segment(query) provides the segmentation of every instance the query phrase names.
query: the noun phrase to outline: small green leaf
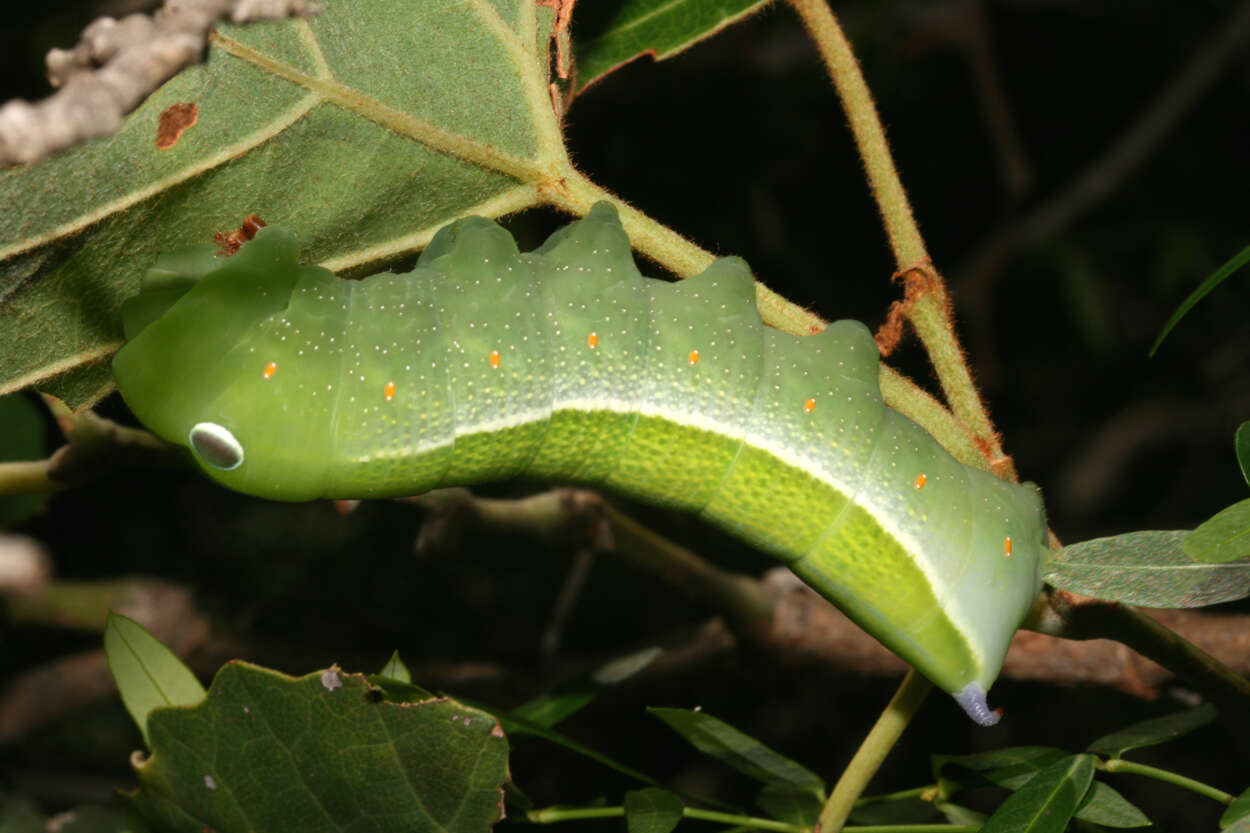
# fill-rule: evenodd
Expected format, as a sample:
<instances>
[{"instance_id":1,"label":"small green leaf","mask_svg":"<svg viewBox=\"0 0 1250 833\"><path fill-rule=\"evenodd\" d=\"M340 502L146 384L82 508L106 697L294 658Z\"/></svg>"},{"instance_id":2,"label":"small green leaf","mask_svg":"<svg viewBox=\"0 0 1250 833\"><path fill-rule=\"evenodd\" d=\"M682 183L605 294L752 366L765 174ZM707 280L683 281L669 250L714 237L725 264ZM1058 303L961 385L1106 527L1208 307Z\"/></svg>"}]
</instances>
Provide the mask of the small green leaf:
<instances>
[{"instance_id":1,"label":"small green leaf","mask_svg":"<svg viewBox=\"0 0 1250 833\"><path fill-rule=\"evenodd\" d=\"M1220 267L1184 300L1171 316L1149 351L1149 355L1153 357L1164 339L1182 318L1201 300L1221 283L1226 278L1250 261L1250 246L1247 246Z\"/></svg>"},{"instance_id":2,"label":"small green leaf","mask_svg":"<svg viewBox=\"0 0 1250 833\"><path fill-rule=\"evenodd\" d=\"M669 833L676 828L683 815L683 803L678 797L669 791L657 788L647 788L641 790L626 792L624 803L628 833Z\"/></svg>"},{"instance_id":3,"label":"small green leaf","mask_svg":"<svg viewBox=\"0 0 1250 833\"><path fill-rule=\"evenodd\" d=\"M1046 767L1007 799L982 827L980 833L1060 833L1065 829L1088 789L1093 777L1096 759L1090 755L1073 755L1060 760Z\"/></svg>"},{"instance_id":4,"label":"small green leaf","mask_svg":"<svg viewBox=\"0 0 1250 833\"><path fill-rule=\"evenodd\" d=\"M396 681L408 684L412 684L412 679L410 671L401 659L397 650L395 650L379 673L383 676Z\"/></svg>"},{"instance_id":5,"label":"small green leaf","mask_svg":"<svg viewBox=\"0 0 1250 833\"><path fill-rule=\"evenodd\" d=\"M757 795L756 804L773 818L804 827L812 827L818 819L823 803L809 790L781 784L770 783L765 785Z\"/></svg>"},{"instance_id":6,"label":"small green leaf","mask_svg":"<svg viewBox=\"0 0 1250 833\"><path fill-rule=\"evenodd\" d=\"M410 683L404 683L380 674L371 674L366 677L369 683L382 691L386 700L393 703L416 703L437 698L435 694L420 686Z\"/></svg>"},{"instance_id":7,"label":"small green leaf","mask_svg":"<svg viewBox=\"0 0 1250 833\"><path fill-rule=\"evenodd\" d=\"M509 714L513 717L542 727L551 728L569 716L575 713L595 699L596 695L588 692L572 692L566 694L546 695L535 698L514 708Z\"/></svg>"},{"instance_id":8,"label":"small green leaf","mask_svg":"<svg viewBox=\"0 0 1250 833\"><path fill-rule=\"evenodd\" d=\"M1224 509L1203 523L1182 539L1182 546L1186 554L1195 561L1211 563L1224 563L1250 558L1250 499L1246 499Z\"/></svg>"},{"instance_id":9,"label":"small green leaf","mask_svg":"<svg viewBox=\"0 0 1250 833\"><path fill-rule=\"evenodd\" d=\"M1235 449L1237 460L1247 485L1250 485L1250 420L1240 425L1235 434Z\"/></svg>"},{"instance_id":10,"label":"small green leaf","mask_svg":"<svg viewBox=\"0 0 1250 833\"><path fill-rule=\"evenodd\" d=\"M610 4L585 3L577 7L574 20L573 39L579 90L584 88L619 66L640 55L650 54L657 60L663 60L715 34L726 26L764 6L766 0L626 0Z\"/></svg>"},{"instance_id":11,"label":"small green leaf","mask_svg":"<svg viewBox=\"0 0 1250 833\"><path fill-rule=\"evenodd\" d=\"M1183 539L1189 532L1179 531L1141 531L1076 543L1063 548L1047 564L1042 578L1055 587L1099 598L1152 607L1195 607L1239 599L1250 594L1250 561L1216 564L1194 562L1183 550Z\"/></svg>"},{"instance_id":12,"label":"small green leaf","mask_svg":"<svg viewBox=\"0 0 1250 833\"><path fill-rule=\"evenodd\" d=\"M932 755L932 769L935 780L941 776L943 768L951 764L984 774L994 783L1010 789L1015 789L1041 770L1068 755L1066 751L1055 747L1033 746L1020 746L967 755Z\"/></svg>"},{"instance_id":13,"label":"small green leaf","mask_svg":"<svg viewBox=\"0 0 1250 833\"><path fill-rule=\"evenodd\" d=\"M1075 817L1092 823L1115 828L1132 828L1152 825L1150 819L1114 789L1098 781L1094 781L1087 792L1076 812Z\"/></svg>"},{"instance_id":14,"label":"small green leaf","mask_svg":"<svg viewBox=\"0 0 1250 833\"><path fill-rule=\"evenodd\" d=\"M1198 707L1137 723L1093 741L1086 749L1090 752L1106 755L1113 758L1120 758L1126 751L1159 744L1178 738L1214 721L1217 715L1215 708L1208 703Z\"/></svg>"},{"instance_id":15,"label":"small green leaf","mask_svg":"<svg viewBox=\"0 0 1250 833\"><path fill-rule=\"evenodd\" d=\"M715 758L749 776L765 783L789 785L809 792L824 802L824 784L820 776L798 763L776 752L748 735L710 715L685 709L648 707L648 712L662 720L700 751Z\"/></svg>"},{"instance_id":16,"label":"small green leaf","mask_svg":"<svg viewBox=\"0 0 1250 833\"><path fill-rule=\"evenodd\" d=\"M1221 816L1219 823L1222 828L1227 826L1239 820L1250 819L1250 788L1246 788L1230 805Z\"/></svg>"},{"instance_id":17,"label":"small green leaf","mask_svg":"<svg viewBox=\"0 0 1250 833\"><path fill-rule=\"evenodd\" d=\"M203 700L206 692L196 677L171 651L139 624L120 614L110 612L107 619L104 636L104 647L109 667L123 702L143 735L145 743L151 748L148 720L152 710L162 706L190 706Z\"/></svg>"},{"instance_id":18,"label":"small green leaf","mask_svg":"<svg viewBox=\"0 0 1250 833\"><path fill-rule=\"evenodd\" d=\"M981 826L987 819L986 815L975 810L959 805L943 802L939 802L935 806L951 825Z\"/></svg>"},{"instance_id":19,"label":"small green leaf","mask_svg":"<svg viewBox=\"0 0 1250 833\"><path fill-rule=\"evenodd\" d=\"M331 833L353 828L487 833L503 812L503 786L508 778L508 743L496 718L446 698L401 705L380 700L363 676L332 669L295 678L237 661L222 667L201 704L181 709L157 708L148 719L152 755L134 766L141 787L127 799L157 830Z\"/></svg>"}]
</instances>

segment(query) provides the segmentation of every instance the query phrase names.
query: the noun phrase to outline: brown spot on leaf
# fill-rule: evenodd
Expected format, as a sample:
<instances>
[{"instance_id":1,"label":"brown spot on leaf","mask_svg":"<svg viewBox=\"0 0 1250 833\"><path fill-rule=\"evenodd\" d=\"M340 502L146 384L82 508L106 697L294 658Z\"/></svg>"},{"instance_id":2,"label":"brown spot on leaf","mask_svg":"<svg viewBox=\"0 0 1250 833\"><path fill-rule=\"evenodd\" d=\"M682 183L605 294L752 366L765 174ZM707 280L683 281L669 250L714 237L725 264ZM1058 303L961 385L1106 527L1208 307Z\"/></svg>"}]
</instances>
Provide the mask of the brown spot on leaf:
<instances>
[{"instance_id":1,"label":"brown spot on leaf","mask_svg":"<svg viewBox=\"0 0 1250 833\"><path fill-rule=\"evenodd\" d=\"M198 106L193 102L173 104L160 114L155 142L158 149L168 149L174 146L179 140L182 134L196 123L198 119Z\"/></svg>"}]
</instances>

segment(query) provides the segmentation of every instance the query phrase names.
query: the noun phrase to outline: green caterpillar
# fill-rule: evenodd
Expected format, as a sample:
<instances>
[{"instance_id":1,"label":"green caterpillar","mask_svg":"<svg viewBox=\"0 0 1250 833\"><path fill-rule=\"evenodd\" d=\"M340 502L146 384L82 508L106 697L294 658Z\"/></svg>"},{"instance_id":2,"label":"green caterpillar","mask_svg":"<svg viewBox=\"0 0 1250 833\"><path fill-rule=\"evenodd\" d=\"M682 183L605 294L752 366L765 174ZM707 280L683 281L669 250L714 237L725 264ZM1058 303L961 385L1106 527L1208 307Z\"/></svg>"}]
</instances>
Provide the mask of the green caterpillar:
<instances>
[{"instance_id":1,"label":"green caterpillar","mask_svg":"<svg viewBox=\"0 0 1250 833\"><path fill-rule=\"evenodd\" d=\"M164 439L188 447L206 474L232 489L276 500L396 496L523 475L604 486L654 504L694 512L787 563L801 578L956 699L974 720L989 726L998 720L984 694L999 672L1011 637L1039 591L1047 537L1039 493L958 463L917 425L884 405L878 387L878 351L865 325L845 320L803 339L761 326L752 274L740 258L721 258L698 276L673 284L641 276L614 207L602 202L532 253L519 253L511 235L486 218L466 218L439 231L411 273L347 281L297 261L297 244L284 229L264 228L228 260L204 246L163 257L124 311L129 341L113 364L122 394L138 418Z\"/></svg>"}]
</instances>

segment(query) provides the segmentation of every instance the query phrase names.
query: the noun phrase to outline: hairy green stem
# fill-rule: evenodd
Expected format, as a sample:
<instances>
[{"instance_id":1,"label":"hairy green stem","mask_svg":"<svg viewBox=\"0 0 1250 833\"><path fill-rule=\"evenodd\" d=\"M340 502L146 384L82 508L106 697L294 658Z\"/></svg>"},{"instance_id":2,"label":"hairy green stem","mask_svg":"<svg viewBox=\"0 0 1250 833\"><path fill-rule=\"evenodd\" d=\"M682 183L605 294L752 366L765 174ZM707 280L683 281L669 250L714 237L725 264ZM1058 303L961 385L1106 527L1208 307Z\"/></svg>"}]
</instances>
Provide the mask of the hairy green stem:
<instances>
[{"instance_id":1,"label":"hairy green stem","mask_svg":"<svg viewBox=\"0 0 1250 833\"><path fill-rule=\"evenodd\" d=\"M933 686L928 680L913 669L909 671L894 695L842 774L821 811L814 833L839 833L858 799L924 701Z\"/></svg>"}]
</instances>

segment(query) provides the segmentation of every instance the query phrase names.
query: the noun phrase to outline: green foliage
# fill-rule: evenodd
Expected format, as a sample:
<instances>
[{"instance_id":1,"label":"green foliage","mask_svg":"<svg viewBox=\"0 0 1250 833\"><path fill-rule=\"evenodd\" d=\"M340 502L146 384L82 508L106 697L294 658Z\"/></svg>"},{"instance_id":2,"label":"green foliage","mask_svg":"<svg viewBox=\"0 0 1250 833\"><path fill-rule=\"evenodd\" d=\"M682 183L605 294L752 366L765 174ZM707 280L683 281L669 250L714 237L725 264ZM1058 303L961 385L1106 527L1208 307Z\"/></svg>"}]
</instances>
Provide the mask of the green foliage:
<instances>
[{"instance_id":1,"label":"green foliage","mask_svg":"<svg viewBox=\"0 0 1250 833\"><path fill-rule=\"evenodd\" d=\"M1246 483L1250 486L1250 421L1241 423L1235 434L1235 449L1237 460Z\"/></svg>"},{"instance_id":2,"label":"green foliage","mask_svg":"<svg viewBox=\"0 0 1250 833\"><path fill-rule=\"evenodd\" d=\"M1087 747L1088 751L1116 758L1122 757L1126 751L1151 746L1178 738L1214 721L1218 715L1212 706L1207 704L1189 710L1138 723L1096 740Z\"/></svg>"},{"instance_id":3,"label":"green foliage","mask_svg":"<svg viewBox=\"0 0 1250 833\"><path fill-rule=\"evenodd\" d=\"M621 65L641 55L648 54L659 60L670 57L717 33L726 26L766 5L766 0L634 0L614 5L601 4L578 10L575 53L578 70L577 85L579 90L593 83Z\"/></svg>"},{"instance_id":4,"label":"green foliage","mask_svg":"<svg viewBox=\"0 0 1250 833\"><path fill-rule=\"evenodd\" d=\"M506 740L494 717L445 698L404 705L387 701L363 677L332 669L294 678L236 661L220 670L202 703L190 708L154 710L147 720L152 755L135 766L141 787L128 799L131 805L161 831L329 831L352 827L375 829L394 824L411 831L487 831L502 813L503 786L508 777Z\"/></svg>"},{"instance_id":5,"label":"green foliage","mask_svg":"<svg viewBox=\"0 0 1250 833\"><path fill-rule=\"evenodd\" d=\"M1010 797L1003 804L987 821L981 829L981 833L1059 833L1066 828L1092 781L1095 763L1093 756L1087 755L1066 756L1043 769Z\"/></svg>"},{"instance_id":6,"label":"green foliage","mask_svg":"<svg viewBox=\"0 0 1250 833\"><path fill-rule=\"evenodd\" d=\"M1207 278L1183 301L1168 320L1149 351L1150 355L1154 356L1163 341L1180 320L1200 301L1208 295L1227 278L1250 261L1250 246L1247 246L1232 257Z\"/></svg>"},{"instance_id":7,"label":"green foliage","mask_svg":"<svg viewBox=\"0 0 1250 833\"><path fill-rule=\"evenodd\" d=\"M1152 607L1196 607L1243 598L1250 594L1250 559L1220 564L1196 562L1184 550L1184 542L1190 532L1179 531L1141 531L1084 541L1064 547L1047 562L1043 575L1045 581L1055 587L1099 598Z\"/></svg>"},{"instance_id":8,"label":"green foliage","mask_svg":"<svg viewBox=\"0 0 1250 833\"><path fill-rule=\"evenodd\" d=\"M1238 560L1250 559L1250 499L1246 499L1224 509L1200 525L1182 540L1182 546L1186 554L1196 561L1215 563L1226 563Z\"/></svg>"},{"instance_id":9,"label":"green foliage","mask_svg":"<svg viewBox=\"0 0 1250 833\"><path fill-rule=\"evenodd\" d=\"M656 788L626 792L623 804L626 817L628 833L670 833L682 819L683 805L679 797L668 791Z\"/></svg>"},{"instance_id":10,"label":"green foliage","mask_svg":"<svg viewBox=\"0 0 1250 833\"><path fill-rule=\"evenodd\" d=\"M189 706L200 702L205 697L205 690L193 674L170 650L136 622L120 614L109 613L105 627L104 646L109 666L123 703L143 735L146 744L151 748L149 720L153 710L165 706Z\"/></svg>"}]
</instances>

